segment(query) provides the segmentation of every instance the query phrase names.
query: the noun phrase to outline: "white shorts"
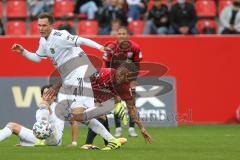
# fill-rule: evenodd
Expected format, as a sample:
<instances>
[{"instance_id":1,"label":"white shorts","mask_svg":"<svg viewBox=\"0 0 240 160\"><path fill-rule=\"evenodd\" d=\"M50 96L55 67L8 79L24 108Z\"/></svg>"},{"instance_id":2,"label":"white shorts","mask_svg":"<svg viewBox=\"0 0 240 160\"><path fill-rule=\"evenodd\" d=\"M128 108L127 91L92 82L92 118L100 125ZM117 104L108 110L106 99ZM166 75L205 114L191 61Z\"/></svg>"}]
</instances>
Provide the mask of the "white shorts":
<instances>
[{"instance_id":1,"label":"white shorts","mask_svg":"<svg viewBox=\"0 0 240 160\"><path fill-rule=\"evenodd\" d=\"M89 73L86 73L88 68L88 65L84 65L82 66L81 66L72 71L68 76L63 79L63 84L58 94L57 101L58 103L64 100L69 100L70 108L73 109L79 107L89 108L94 107L94 98L91 84L90 79Z\"/></svg>"},{"instance_id":2,"label":"white shorts","mask_svg":"<svg viewBox=\"0 0 240 160\"><path fill-rule=\"evenodd\" d=\"M69 106L67 107L71 107L69 108L73 109L81 107L86 108L84 109L90 108L95 106L94 103L94 99L93 97L81 96L68 95L59 93L57 98L57 102L60 103L63 101L68 101Z\"/></svg>"}]
</instances>

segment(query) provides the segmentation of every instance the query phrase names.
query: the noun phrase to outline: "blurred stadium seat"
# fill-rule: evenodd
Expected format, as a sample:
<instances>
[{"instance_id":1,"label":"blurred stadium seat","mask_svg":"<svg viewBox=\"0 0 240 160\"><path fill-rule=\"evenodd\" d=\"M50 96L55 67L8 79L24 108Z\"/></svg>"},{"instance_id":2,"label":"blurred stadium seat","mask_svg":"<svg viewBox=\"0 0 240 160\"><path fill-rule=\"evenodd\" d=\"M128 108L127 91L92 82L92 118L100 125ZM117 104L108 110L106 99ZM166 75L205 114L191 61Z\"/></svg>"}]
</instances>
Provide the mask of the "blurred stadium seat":
<instances>
[{"instance_id":1,"label":"blurred stadium seat","mask_svg":"<svg viewBox=\"0 0 240 160\"><path fill-rule=\"evenodd\" d=\"M26 18L27 16L27 8L26 1L24 0L11 0L7 1L7 18Z\"/></svg>"},{"instance_id":2,"label":"blurred stadium seat","mask_svg":"<svg viewBox=\"0 0 240 160\"><path fill-rule=\"evenodd\" d=\"M206 34L206 32L204 30L208 28L208 29L212 29L213 31L213 33L217 33L217 24L215 20L211 19L201 19L203 20L199 20L197 24L197 28L199 33L202 34Z\"/></svg>"},{"instance_id":3,"label":"blurred stadium seat","mask_svg":"<svg viewBox=\"0 0 240 160\"><path fill-rule=\"evenodd\" d=\"M98 25L97 21L83 20L79 22L78 25L78 33L81 35L97 35L98 31Z\"/></svg>"},{"instance_id":4,"label":"blurred stadium seat","mask_svg":"<svg viewBox=\"0 0 240 160\"><path fill-rule=\"evenodd\" d=\"M197 15L199 17L215 17L216 15L216 4L214 0L197 0L195 4Z\"/></svg>"},{"instance_id":5,"label":"blurred stadium seat","mask_svg":"<svg viewBox=\"0 0 240 160\"><path fill-rule=\"evenodd\" d=\"M147 5L147 11L149 12L152 8L154 4L154 0L150 0Z\"/></svg>"},{"instance_id":6,"label":"blurred stadium seat","mask_svg":"<svg viewBox=\"0 0 240 160\"><path fill-rule=\"evenodd\" d=\"M54 24L54 28L58 29L57 28L63 23L60 19L58 22L57 20ZM73 21L69 21L70 26L74 27L74 22Z\"/></svg>"},{"instance_id":7,"label":"blurred stadium seat","mask_svg":"<svg viewBox=\"0 0 240 160\"><path fill-rule=\"evenodd\" d=\"M54 16L58 18L62 17L63 16L72 17L74 16L73 12L74 8L74 1L66 0L57 0L56 2L55 0L54 9Z\"/></svg>"},{"instance_id":8,"label":"blurred stadium seat","mask_svg":"<svg viewBox=\"0 0 240 160\"><path fill-rule=\"evenodd\" d=\"M87 14L76 14L75 16L80 19L87 19Z\"/></svg>"},{"instance_id":9,"label":"blurred stadium seat","mask_svg":"<svg viewBox=\"0 0 240 160\"><path fill-rule=\"evenodd\" d=\"M223 9L228 6L232 4L232 0L220 0L219 2L218 11L219 15Z\"/></svg>"},{"instance_id":10,"label":"blurred stadium seat","mask_svg":"<svg viewBox=\"0 0 240 160\"><path fill-rule=\"evenodd\" d=\"M30 24L30 35L40 35L40 34L38 30L38 22L36 19L34 22L33 20Z\"/></svg>"},{"instance_id":11,"label":"blurred stadium seat","mask_svg":"<svg viewBox=\"0 0 240 160\"><path fill-rule=\"evenodd\" d=\"M138 20L139 21L135 21L129 22L128 29L132 31L134 35L138 35L143 34L144 26L144 21Z\"/></svg>"},{"instance_id":12,"label":"blurred stadium seat","mask_svg":"<svg viewBox=\"0 0 240 160\"><path fill-rule=\"evenodd\" d=\"M150 11L154 5L154 0L150 0L147 5L147 11ZM168 5L168 0L162 0L162 4Z\"/></svg>"},{"instance_id":13,"label":"blurred stadium seat","mask_svg":"<svg viewBox=\"0 0 240 160\"><path fill-rule=\"evenodd\" d=\"M25 21L15 20L17 21L8 21L7 24L7 35L26 35L27 32L26 23Z\"/></svg>"},{"instance_id":14,"label":"blurred stadium seat","mask_svg":"<svg viewBox=\"0 0 240 160\"><path fill-rule=\"evenodd\" d=\"M3 4L1 0L0 3L0 18L3 17Z\"/></svg>"}]
</instances>

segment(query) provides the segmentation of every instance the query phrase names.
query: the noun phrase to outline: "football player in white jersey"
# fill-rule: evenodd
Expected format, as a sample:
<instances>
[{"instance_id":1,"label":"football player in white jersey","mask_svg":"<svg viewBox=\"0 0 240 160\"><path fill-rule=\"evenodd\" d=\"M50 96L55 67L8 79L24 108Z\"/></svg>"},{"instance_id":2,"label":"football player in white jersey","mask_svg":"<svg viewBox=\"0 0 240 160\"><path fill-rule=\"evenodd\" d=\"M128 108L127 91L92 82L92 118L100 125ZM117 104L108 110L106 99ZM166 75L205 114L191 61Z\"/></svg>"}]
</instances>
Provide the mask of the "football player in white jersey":
<instances>
[{"instance_id":1,"label":"football player in white jersey","mask_svg":"<svg viewBox=\"0 0 240 160\"><path fill-rule=\"evenodd\" d=\"M17 123L11 122L8 123L0 132L0 142L7 139L8 138L13 134L17 135L20 139L20 146L33 146L37 144L39 144L39 142L44 143L41 145L57 146L61 145L63 132L64 126L64 121L59 119L55 114L55 108L57 104L57 103L53 101L55 100L53 99L49 101L42 100L42 101L39 106L39 108L36 112L36 119L37 121L42 120L47 120L51 125L52 132L51 136L46 139L45 141L41 141L36 138L33 134L33 131ZM50 86L43 86L41 90L41 95L44 100L44 96L46 96L46 93Z\"/></svg>"},{"instance_id":2,"label":"football player in white jersey","mask_svg":"<svg viewBox=\"0 0 240 160\"><path fill-rule=\"evenodd\" d=\"M107 51L107 49L101 45L89 39L83 38L76 35L70 35L67 31L63 30L62 31L53 29L54 17L47 13L41 13L38 18L38 28L41 36L38 49L35 54L30 52L25 49L19 44L15 44L12 46L12 50L21 54L28 59L35 62L39 62L43 59L49 57L53 63L56 67L61 76L62 82L62 86L58 95L58 104L61 105L61 104L70 106L71 112L70 117L65 115L64 117L68 119L74 119L80 122L83 122L96 133L100 135L112 145L111 149L115 149L120 147L121 145L120 141L113 137L100 122L93 118L109 112L113 109L112 106L102 107L100 110L94 106L94 101L92 87L91 89L90 76L96 71L86 55L83 51L79 46L84 45L97 49L103 52ZM48 96L51 97L51 94ZM59 86L55 87L58 88Z\"/></svg>"}]
</instances>

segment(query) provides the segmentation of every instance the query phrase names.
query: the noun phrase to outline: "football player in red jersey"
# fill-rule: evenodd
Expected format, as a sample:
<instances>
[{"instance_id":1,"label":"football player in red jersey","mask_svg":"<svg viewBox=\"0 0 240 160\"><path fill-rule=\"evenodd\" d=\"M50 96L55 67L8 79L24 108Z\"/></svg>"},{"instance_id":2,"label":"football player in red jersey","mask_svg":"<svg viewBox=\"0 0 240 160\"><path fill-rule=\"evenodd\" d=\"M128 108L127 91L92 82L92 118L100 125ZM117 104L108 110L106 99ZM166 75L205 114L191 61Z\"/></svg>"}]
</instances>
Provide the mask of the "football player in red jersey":
<instances>
[{"instance_id":1,"label":"football player in red jersey","mask_svg":"<svg viewBox=\"0 0 240 160\"><path fill-rule=\"evenodd\" d=\"M139 68L139 64L142 59L142 54L140 50L139 45L134 42L130 40L128 40L128 29L124 27L120 27L118 31L117 36L117 40L109 42L105 45L107 48L112 49L109 51L104 53L103 58L106 67L111 68L117 69L118 67L124 63L126 66L131 72L132 81L135 81L137 77ZM121 123L120 119L124 118L119 116L115 114L114 115L115 124L116 128L115 133L115 137L120 137L122 132ZM138 136L137 135L134 126L135 126L133 121L130 116L129 126L128 133L129 131L129 136L134 137ZM115 101L117 107L114 107L117 109L122 106L123 108L124 106L121 101L122 100L116 99L116 103Z\"/></svg>"},{"instance_id":2,"label":"football player in red jersey","mask_svg":"<svg viewBox=\"0 0 240 160\"><path fill-rule=\"evenodd\" d=\"M95 101L100 104L100 108L104 105L113 105L114 102L110 100L110 99L118 97L126 102L127 108L130 116L133 120L138 126L139 127L144 138L147 143L151 143L151 137L146 130L143 125L138 114L137 107L136 109L135 102L135 96L132 91L135 89L135 85L133 81L129 81L128 77L129 75L129 71L127 68L123 67L118 67L118 69L117 70L109 68L102 68L95 74L91 77L91 82L93 89ZM96 135L93 131L89 130L87 135L86 144L81 147L84 149L94 149L92 145L93 141ZM105 126L106 127L109 125Z\"/></svg>"},{"instance_id":3,"label":"football player in red jersey","mask_svg":"<svg viewBox=\"0 0 240 160\"><path fill-rule=\"evenodd\" d=\"M123 63L130 63L135 64L138 70L139 68L139 64L142 59L142 54L140 50L140 48L138 44L130 40L128 40L128 29L125 27L120 27L118 31L117 40L106 43L105 47L109 49L108 51L104 53L103 58L106 67L108 68L112 68L116 69ZM135 68L127 68L131 70Z\"/></svg>"},{"instance_id":4,"label":"football player in red jersey","mask_svg":"<svg viewBox=\"0 0 240 160\"><path fill-rule=\"evenodd\" d=\"M142 135L147 143L151 143L152 139L151 137L144 127L143 124L140 119L137 109L135 105L135 96L132 92L132 87L136 87L133 81L129 80L129 70L125 67L122 66L117 68L119 69L106 68L102 68L97 72L93 74L90 78L93 90L94 96L94 97L96 104L100 106L98 110L101 110L101 106L112 105L113 107L114 103L111 99L114 98L119 98L125 101L127 105L128 112L130 116L137 125L141 131ZM85 145L82 146L83 149L97 149L97 147L93 145L92 146L93 141L97 134L90 130L88 130L88 137L87 137ZM106 143L107 147L109 146Z\"/></svg>"},{"instance_id":5,"label":"football player in red jersey","mask_svg":"<svg viewBox=\"0 0 240 160\"><path fill-rule=\"evenodd\" d=\"M105 47L109 49L108 51L104 53L103 58L105 63L105 67L111 68L118 69L119 66L123 65L131 71L131 75L129 75L132 86L136 84L136 80L138 73L139 68L139 64L142 59L142 54L140 50L139 45L132 41L128 40L128 29L125 27L120 27L117 34L117 40L106 43ZM134 95L135 91L135 87L129 87L128 83L120 85L122 87L111 87L116 88L117 92L102 93L102 91L94 89L94 97L99 100L104 102L104 100L108 99L107 97L115 97L115 109L119 109L118 113L122 114L114 114L114 118L116 126L115 137L121 137L121 124L120 119L124 119L126 124L126 118L125 109L121 101L124 100L130 103L135 105L135 95L133 99L129 95L129 89L131 89L131 94ZM91 149L96 147L92 145L94 139L97 134L89 129L86 140L85 145L82 146L83 149ZM134 121L130 115L129 128L129 135L133 137L137 136L134 126ZM104 118L102 117L97 119L108 129L109 129L107 117ZM98 83L109 83L103 79L98 81ZM114 84L112 85L118 85L113 81L109 82ZM105 69L101 69L101 71L108 71ZM135 110L137 114L137 110ZM120 96L113 96L118 95Z\"/></svg>"},{"instance_id":6,"label":"football player in red jersey","mask_svg":"<svg viewBox=\"0 0 240 160\"><path fill-rule=\"evenodd\" d=\"M151 143L151 137L146 130L143 125L138 114L137 107L136 109L135 102L135 96L132 91L135 89L135 85L133 81L129 81L128 77L129 75L129 71L127 68L123 67L118 67L118 69L117 70L109 68L101 68L98 73L91 77L91 81L96 102L98 102L102 105L114 105L112 101L108 101L112 98L115 97L115 98L119 96L120 98L126 102L127 108L130 116L140 129L143 136L146 142Z\"/></svg>"},{"instance_id":7,"label":"football player in red jersey","mask_svg":"<svg viewBox=\"0 0 240 160\"><path fill-rule=\"evenodd\" d=\"M118 97L126 102L127 108L130 116L137 125L141 131L142 135L147 143L151 143L152 139L151 137L144 127L143 124L140 119L137 109L135 105L135 96L132 92L135 88L135 84L133 81L129 81L128 77L129 75L129 71L127 68L123 67L118 67L118 69L106 68L102 68L97 72L91 76L90 80L92 85L94 96L96 102L99 106L99 110L101 110L101 107L108 105L114 105L114 101L110 100L113 98L117 98ZM88 132L88 136L86 140L86 144L81 147L84 149L97 149L95 148L97 147L92 145L93 141L96 135L93 131L89 130Z\"/></svg>"}]
</instances>

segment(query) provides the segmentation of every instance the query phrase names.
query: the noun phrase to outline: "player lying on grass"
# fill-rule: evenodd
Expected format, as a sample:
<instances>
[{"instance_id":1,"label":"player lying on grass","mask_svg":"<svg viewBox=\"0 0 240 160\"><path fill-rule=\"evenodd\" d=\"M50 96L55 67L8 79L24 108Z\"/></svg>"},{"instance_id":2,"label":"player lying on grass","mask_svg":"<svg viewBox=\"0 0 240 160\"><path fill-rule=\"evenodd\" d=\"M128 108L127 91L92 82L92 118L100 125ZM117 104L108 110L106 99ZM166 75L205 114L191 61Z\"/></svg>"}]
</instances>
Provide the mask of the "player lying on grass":
<instances>
[{"instance_id":1,"label":"player lying on grass","mask_svg":"<svg viewBox=\"0 0 240 160\"><path fill-rule=\"evenodd\" d=\"M50 137L43 141L41 141L35 137L32 130L25 127L17 123L11 122L8 123L5 128L3 128L0 132L0 141L6 140L8 138L13 134L14 134L20 138L20 146L33 146L40 143L47 145L56 146L61 145L64 126L64 121L60 120L55 114L55 108L57 103L55 101L54 103L55 97L53 97L53 99L48 101L44 100L46 95L46 93L50 86L45 86L41 88L41 92L42 100L39 106L39 108L36 112L36 120L38 121L42 120L46 120L50 123L52 131L53 131Z\"/></svg>"},{"instance_id":2,"label":"player lying on grass","mask_svg":"<svg viewBox=\"0 0 240 160\"><path fill-rule=\"evenodd\" d=\"M135 90L135 84L129 82L128 77L129 72L127 68L123 67L119 67L117 70L109 68L102 68L97 72L91 76L91 82L94 94L95 101L101 105L97 108L101 111L101 107L108 105L110 106L114 106L114 101L111 100L111 98L118 97L120 97L116 99L121 99L125 101L126 102L129 115L131 116L133 120L138 126L146 142L151 143L152 138L151 137L146 130L143 125L138 114L137 107L136 109L135 102L135 94L131 92L133 91L131 90ZM96 135L91 130L90 129L88 134L92 134L92 139L91 139L86 143L91 143ZM124 115L124 110L120 105L118 109L121 117ZM76 120L77 118L78 120L78 115L74 115ZM81 121L81 116L80 119Z\"/></svg>"}]
</instances>

